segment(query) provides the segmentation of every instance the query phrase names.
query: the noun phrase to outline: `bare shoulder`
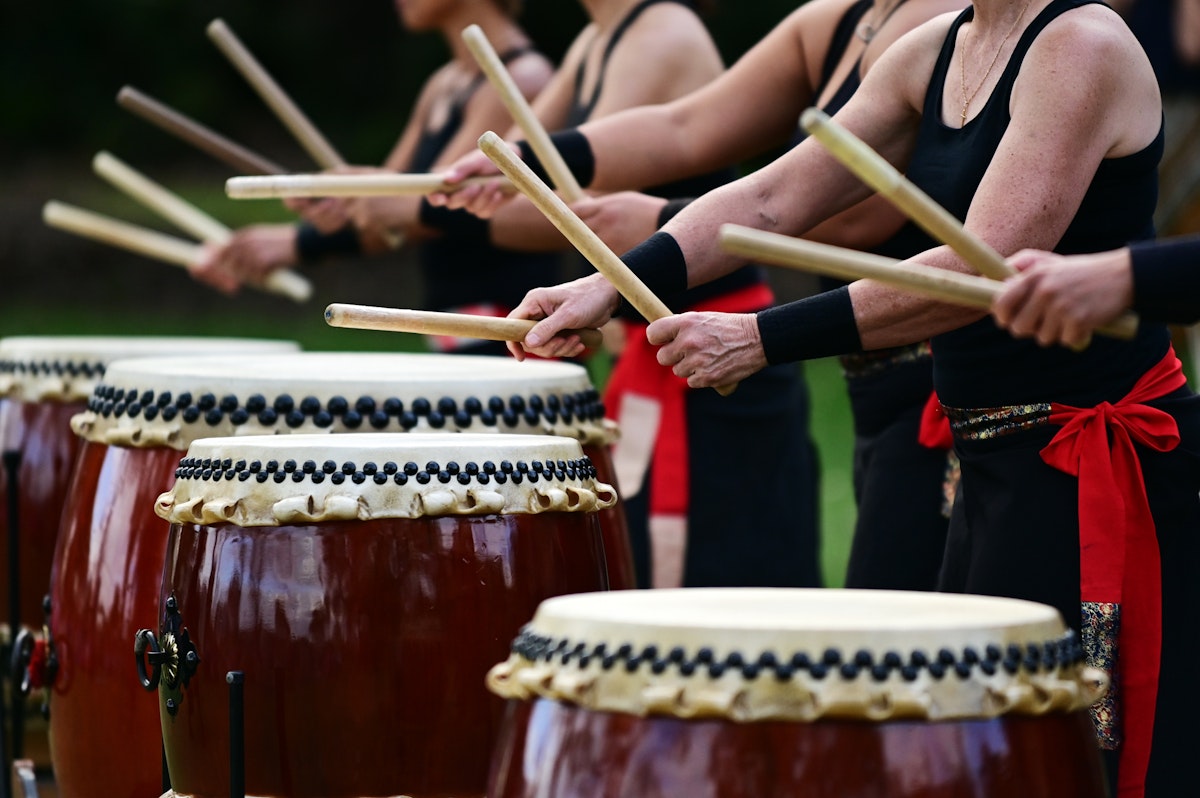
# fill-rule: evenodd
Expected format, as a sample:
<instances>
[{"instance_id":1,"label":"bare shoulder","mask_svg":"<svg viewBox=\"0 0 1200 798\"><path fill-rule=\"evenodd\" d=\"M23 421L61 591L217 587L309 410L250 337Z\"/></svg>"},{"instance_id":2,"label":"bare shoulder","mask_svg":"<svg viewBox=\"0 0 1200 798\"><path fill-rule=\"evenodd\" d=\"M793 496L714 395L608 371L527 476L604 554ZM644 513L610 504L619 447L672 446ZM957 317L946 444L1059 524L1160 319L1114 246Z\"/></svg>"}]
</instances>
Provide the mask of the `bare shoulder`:
<instances>
[{"instance_id":1,"label":"bare shoulder","mask_svg":"<svg viewBox=\"0 0 1200 798\"><path fill-rule=\"evenodd\" d=\"M649 7L639 15L624 33L622 42L636 43L640 46L650 46L667 50L679 48L716 52L716 47L709 31L703 21L694 11L679 3L658 3Z\"/></svg>"},{"instance_id":2,"label":"bare shoulder","mask_svg":"<svg viewBox=\"0 0 1200 798\"><path fill-rule=\"evenodd\" d=\"M507 66L509 73L518 87L526 97L535 97L554 75L555 69L551 61L541 53L534 51L530 51L511 61Z\"/></svg>"},{"instance_id":3,"label":"bare shoulder","mask_svg":"<svg viewBox=\"0 0 1200 798\"><path fill-rule=\"evenodd\" d=\"M962 9L939 15L919 24L895 40L872 64L864 80L864 88L871 86L886 87L885 91L897 93L915 109L922 108L929 81L939 54L949 32L951 25Z\"/></svg>"},{"instance_id":4,"label":"bare shoulder","mask_svg":"<svg viewBox=\"0 0 1200 798\"><path fill-rule=\"evenodd\" d=\"M1050 22L1036 40L1030 50L1030 56L1041 59L1057 59L1077 64L1079 69L1097 68L1106 72L1121 71L1144 64L1149 69L1149 63L1141 46L1122 18L1104 3L1092 3L1066 11Z\"/></svg>"},{"instance_id":5,"label":"bare shoulder","mask_svg":"<svg viewBox=\"0 0 1200 798\"><path fill-rule=\"evenodd\" d=\"M932 21L940 20L940 24L935 28L930 28L929 39L923 46L931 46L935 41L939 48L948 30L949 25L969 4L968 0L909 0L901 4L868 45L863 57L863 74L867 72L884 52L908 34Z\"/></svg>"}]
</instances>

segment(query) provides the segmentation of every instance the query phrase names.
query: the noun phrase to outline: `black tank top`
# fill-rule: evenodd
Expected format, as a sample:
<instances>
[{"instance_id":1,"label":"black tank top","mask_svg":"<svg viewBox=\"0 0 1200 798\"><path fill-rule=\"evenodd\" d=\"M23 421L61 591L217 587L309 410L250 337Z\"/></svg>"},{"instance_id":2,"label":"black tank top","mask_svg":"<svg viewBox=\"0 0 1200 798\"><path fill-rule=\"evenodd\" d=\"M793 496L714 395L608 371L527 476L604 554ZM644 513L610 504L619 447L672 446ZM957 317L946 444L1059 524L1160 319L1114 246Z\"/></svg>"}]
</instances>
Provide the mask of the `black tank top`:
<instances>
[{"instance_id":1,"label":"black tank top","mask_svg":"<svg viewBox=\"0 0 1200 798\"><path fill-rule=\"evenodd\" d=\"M475 237L454 234L427 239L418 245L417 256L423 275L427 307L440 310L479 304L496 304L508 309L515 307L529 289L559 282L561 261L557 254L525 253L493 247L485 236ZM436 128L422 130L408 171L425 172L431 171L445 148L461 128L467 104L486 79L480 73L452 99L444 124ZM506 64L529 52L528 47L503 53L501 60Z\"/></svg>"},{"instance_id":2,"label":"black tank top","mask_svg":"<svg viewBox=\"0 0 1200 798\"><path fill-rule=\"evenodd\" d=\"M859 0L847 9L836 26L823 64L820 79L813 93L813 98L819 98L826 90L830 84L838 64L848 48L862 19L874 4L874 0ZM820 109L830 116L835 115L849 100L861 85L861 68L862 54L831 97ZM848 284L833 277L819 276L818 283L822 291L829 291ZM808 137L808 132L798 125L789 144L789 149L797 146ZM896 7L903 4L903 0Z\"/></svg>"},{"instance_id":3,"label":"black tank top","mask_svg":"<svg viewBox=\"0 0 1200 798\"><path fill-rule=\"evenodd\" d=\"M650 7L663 2L674 2L694 10L695 4L687 0L644 0L633 8L615 27L603 53L596 82L590 96L585 99L583 92L584 66L587 58L582 60L576 72L573 98L567 127L574 128L588 121L598 102L604 87L605 72L612 53L625 33L642 13ZM721 295L766 281L761 267L746 266L726 276L689 290L680 296L671 298L670 304L674 310L682 310ZM646 194L669 199L699 196L735 179L737 175L735 169L728 168L645 189Z\"/></svg>"},{"instance_id":4,"label":"black tank top","mask_svg":"<svg viewBox=\"0 0 1200 798\"><path fill-rule=\"evenodd\" d=\"M1114 401L1125 395L1140 375L1162 359L1170 340L1163 325L1145 324L1134 342L1119 342L1098 335L1087 350L1078 354L1061 347L1042 348L1032 341L1015 339L987 318L934 338L934 382L940 399L945 405L965 408L1056 401L1079 406L1093 406L1102 401ZM1040 13L1022 35L996 87L978 115L959 130L942 123L943 83L952 64L958 28L974 15L969 7L952 23L929 83L918 139L907 174L910 179L959 219L963 218L1009 124L1009 99L1024 56L1040 32L1060 14L1098 0L1055 0ZM1108 250L1154 235L1152 219L1157 193L1157 165L1164 147L1161 127L1157 138L1143 150L1125 157L1102 160L1077 212L1054 250L1065 254ZM914 226L908 224L890 243L898 248L897 257L909 257L937 244Z\"/></svg>"}]
</instances>

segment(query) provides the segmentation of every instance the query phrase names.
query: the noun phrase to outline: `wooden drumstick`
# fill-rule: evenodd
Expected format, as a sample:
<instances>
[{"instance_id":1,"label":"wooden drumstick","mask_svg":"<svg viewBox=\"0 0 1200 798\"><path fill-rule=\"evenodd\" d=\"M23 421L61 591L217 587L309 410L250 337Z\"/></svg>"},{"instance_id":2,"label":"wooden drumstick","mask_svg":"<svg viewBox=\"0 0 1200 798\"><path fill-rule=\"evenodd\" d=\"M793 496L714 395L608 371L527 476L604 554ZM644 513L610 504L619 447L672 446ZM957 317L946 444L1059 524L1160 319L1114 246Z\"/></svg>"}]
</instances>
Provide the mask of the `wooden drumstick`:
<instances>
[{"instance_id":1,"label":"wooden drumstick","mask_svg":"<svg viewBox=\"0 0 1200 798\"><path fill-rule=\"evenodd\" d=\"M248 149L241 146L190 118L129 86L125 86L118 92L117 101L120 106L226 164L239 173L248 174L283 174L289 170Z\"/></svg>"},{"instance_id":2,"label":"wooden drumstick","mask_svg":"<svg viewBox=\"0 0 1200 798\"><path fill-rule=\"evenodd\" d=\"M251 85L319 166L327 170L347 165L345 161L248 50L221 18L217 18L208 25L207 32L209 37Z\"/></svg>"},{"instance_id":3,"label":"wooden drumstick","mask_svg":"<svg viewBox=\"0 0 1200 798\"><path fill-rule=\"evenodd\" d=\"M232 238L232 231L220 222L172 192L138 172L107 152L100 152L93 158L93 167L96 173L108 180L115 186L193 236L211 244L224 245ZM276 270L263 281L263 288L298 302L308 301L312 293L311 283L298 273L288 270Z\"/></svg>"},{"instance_id":4,"label":"wooden drumstick","mask_svg":"<svg viewBox=\"0 0 1200 798\"><path fill-rule=\"evenodd\" d=\"M949 246L979 273L994 280L1003 280L1015 273L1000 254L976 235L965 229L962 223L906 178L881 156L818 108L809 108L801 115L801 125L850 171L879 194L890 201L914 222L937 240Z\"/></svg>"},{"instance_id":5,"label":"wooden drumstick","mask_svg":"<svg viewBox=\"0 0 1200 798\"><path fill-rule=\"evenodd\" d=\"M232 199L250 199L296 197L367 197L413 195L422 195L455 189L473 183L492 182L494 178L473 177L457 184L446 184L443 175L436 173L378 173L374 174L306 174L232 177L226 181L226 193Z\"/></svg>"},{"instance_id":6,"label":"wooden drumstick","mask_svg":"<svg viewBox=\"0 0 1200 798\"><path fill-rule=\"evenodd\" d=\"M719 241L724 251L759 262L807 270L845 280L871 279L931 298L966 307L989 310L994 299L1003 289L1001 282L986 278L889 258L767 232L732 224L721 226ZM1110 324L1097 328L1097 332L1110 337L1127 340L1137 334L1138 320L1136 314L1126 313Z\"/></svg>"},{"instance_id":7,"label":"wooden drumstick","mask_svg":"<svg viewBox=\"0 0 1200 798\"><path fill-rule=\"evenodd\" d=\"M479 140L479 147L508 178L547 218L568 240L633 306L649 322L672 315L671 311L570 208L515 155L497 134L488 130ZM718 392L727 395L736 388L736 384L717 386Z\"/></svg>"},{"instance_id":8,"label":"wooden drumstick","mask_svg":"<svg viewBox=\"0 0 1200 798\"><path fill-rule=\"evenodd\" d=\"M478 25L471 25L464 29L461 36L478 64L500 96L513 118L524 133L530 145L540 160L555 186L568 203L583 199L584 193L559 152L482 30Z\"/></svg>"},{"instance_id":9,"label":"wooden drumstick","mask_svg":"<svg viewBox=\"0 0 1200 798\"><path fill-rule=\"evenodd\" d=\"M536 322L522 319L501 318L464 314L389 308L360 305L335 303L328 306L325 311L326 324L334 327L474 338L499 341L520 342ZM564 331L564 333L578 335L586 347L598 348L603 341L599 330L584 329Z\"/></svg>"},{"instance_id":10,"label":"wooden drumstick","mask_svg":"<svg viewBox=\"0 0 1200 798\"><path fill-rule=\"evenodd\" d=\"M168 263L186 267L198 262L203 257L203 248L199 245L145 228L127 223L71 205L51 200L43 206L43 220L47 225Z\"/></svg>"}]
</instances>

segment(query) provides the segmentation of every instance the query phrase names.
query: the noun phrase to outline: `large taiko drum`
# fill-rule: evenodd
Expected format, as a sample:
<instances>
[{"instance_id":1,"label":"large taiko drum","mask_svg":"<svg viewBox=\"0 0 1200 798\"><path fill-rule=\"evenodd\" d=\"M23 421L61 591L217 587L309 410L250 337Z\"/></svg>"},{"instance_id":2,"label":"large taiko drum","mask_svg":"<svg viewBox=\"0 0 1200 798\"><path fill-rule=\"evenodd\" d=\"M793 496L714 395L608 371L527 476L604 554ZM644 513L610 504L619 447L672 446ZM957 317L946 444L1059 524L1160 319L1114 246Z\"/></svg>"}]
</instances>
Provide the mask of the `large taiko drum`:
<instances>
[{"instance_id":1,"label":"large taiko drum","mask_svg":"<svg viewBox=\"0 0 1200 798\"><path fill-rule=\"evenodd\" d=\"M763 796L929 798L1055 797L1099 798L1107 794L1096 738L1087 709L1104 692L1104 675L1083 666L1080 647L1054 610L1041 604L985 597L878 591L696 589L572 596L546 601L513 644L511 657L489 673L489 687L510 699L490 775L490 798L577 798L703 796L759 798Z\"/></svg>"},{"instance_id":2,"label":"large taiko drum","mask_svg":"<svg viewBox=\"0 0 1200 798\"><path fill-rule=\"evenodd\" d=\"M53 689L51 734L56 772L63 795L144 796L161 785L161 749L156 708L129 674L128 646L133 629L154 627L167 526L152 513L155 499L172 484L179 457L196 438L304 433L492 431L565 435L579 440L606 484L611 467L605 444L611 436L597 396L581 367L485 357L344 353L288 353L269 356L167 357L115 363L73 426L85 440L66 510L55 560L54 602L50 627L59 671ZM621 562L619 544L629 557L624 519L616 505L599 510L610 565Z\"/></svg>"},{"instance_id":3,"label":"large taiko drum","mask_svg":"<svg viewBox=\"0 0 1200 798\"><path fill-rule=\"evenodd\" d=\"M167 337L14 336L0 339L0 439L6 457L0 465L0 573L9 585L8 544L11 502L16 504L19 532L20 615L22 623L39 629L43 622L43 599L48 588L56 536L73 465L81 442L69 429L70 418L81 410L110 363L118 359L170 354L180 356L205 352L260 352L294 350L297 346L278 341L192 337ZM9 622L11 611L8 587L0 592L0 621Z\"/></svg>"},{"instance_id":4,"label":"large taiko drum","mask_svg":"<svg viewBox=\"0 0 1200 798\"><path fill-rule=\"evenodd\" d=\"M230 782L227 672L244 672L245 788L248 795L296 798L482 796L504 704L485 690L485 675L541 601L552 596L604 588L607 579L597 511L617 500L575 440L548 436L452 434L209 438L194 443L181 463L173 490L159 498L157 513L171 522L157 629L138 633L139 667L148 686L158 685L163 736L174 796L227 796Z\"/></svg>"}]
</instances>

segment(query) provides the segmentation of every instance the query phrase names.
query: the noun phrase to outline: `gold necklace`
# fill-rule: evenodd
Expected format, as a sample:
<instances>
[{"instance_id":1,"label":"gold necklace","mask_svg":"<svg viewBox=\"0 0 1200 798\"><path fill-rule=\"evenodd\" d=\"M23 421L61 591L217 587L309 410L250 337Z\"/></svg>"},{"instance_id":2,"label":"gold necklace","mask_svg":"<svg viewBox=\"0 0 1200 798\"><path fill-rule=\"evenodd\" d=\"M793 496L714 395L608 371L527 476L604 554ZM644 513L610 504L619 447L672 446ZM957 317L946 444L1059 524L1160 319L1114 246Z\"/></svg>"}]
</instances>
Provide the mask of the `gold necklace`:
<instances>
[{"instance_id":1,"label":"gold necklace","mask_svg":"<svg viewBox=\"0 0 1200 798\"><path fill-rule=\"evenodd\" d=\"M960 85L963 103L961 113L960 128L965 126L969 105L986 82L1008 40L1019 25L1025 12L1030 4L1031 0L1026 0L1020 11L1016 20L1003 39L979 83L969 96L967 95L965 73L965 36L963 45L960 49Z\"/></svg>"},{"instance_id":2,"label":"gold necklace","mask_svg":"<svg viewBox=\"0 0 1200 798\"><path fill-rule=\"evenodd\" d=\"M863 22L856 26L855 33L858 38L867 43L870 43L890 17L905 0L897 0L885 13L877 6L873 6L872 22ZM878 22L874 21L878 18Z\"/></svg>"}]
</instances>

